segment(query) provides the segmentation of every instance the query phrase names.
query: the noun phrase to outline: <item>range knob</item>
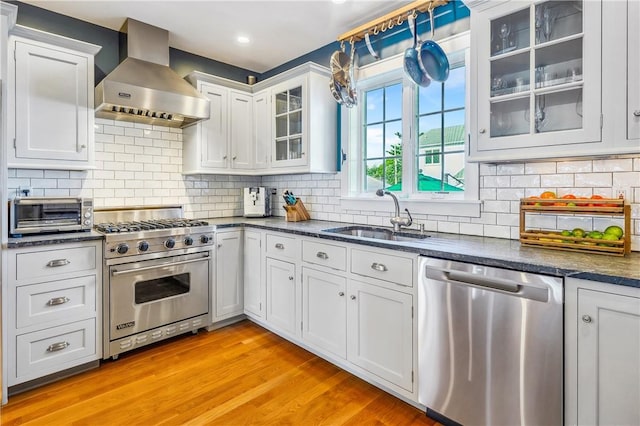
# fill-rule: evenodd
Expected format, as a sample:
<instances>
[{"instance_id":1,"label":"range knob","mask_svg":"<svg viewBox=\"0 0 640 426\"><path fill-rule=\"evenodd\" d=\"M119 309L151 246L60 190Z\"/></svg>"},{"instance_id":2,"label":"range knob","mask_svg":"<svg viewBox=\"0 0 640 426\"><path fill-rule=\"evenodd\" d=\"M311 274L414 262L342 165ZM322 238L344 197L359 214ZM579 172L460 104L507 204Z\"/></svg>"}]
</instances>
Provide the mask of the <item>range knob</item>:
<instances>
[{"instance_id":1,"label":"range knob","mask_svg":"<svg viewBox=\"0 0 640 426\"><path fill-rule=\"evenodd\" d=\"M128 244L124 243L120 243L116 248L116 252L119 254L125 254L127 253L129 248Z\"/></svg>"},{"instance_id":2,"label":"range knob","mask_svg":"<svg viewBox=\"0 0 640 426\"><path fill-rule=\"evenodd\" d=\"M200 238L200 242L203 244L206 244L210 241L210 237L206 235L202 235Z\"/></svg>"},{"instance_id":3,"label":"range knob","mask_svg":"<svg viewBox=\"0 0 640 426\"><path fill-rule=\"evenodd\" d=\"M148 250L149 248L149 243L146 241L142 241L138 243L138 250L142 252L144 252Z\"/></svg>"},{"instance_id":4,"label":"range knob","mask_svg":"<svg viewBox=\"0 0 640 426\"><path fill-rule=\"evenodd\" d=\"M187 246L191 246L193 243L194 242L192 237L188 236L184 238L184 244Z\"/></svg>"},{"instance_id":5,"label":"range knob","mask_svg":"<svg viewBox=\"0 0 640 426\"><path fill-rule=\"evenodd\" d=\"M170 249L174 248L175 244L175 240L173 238L169 238L164 242L164 246L169 249Z\"/></svg>"},{"instance_id":6,"label":"range knob","mask_svg":"<svg viewBox=\"0 0 640 426\"><path fill-rule=\"evenodd\" d=\"M84 225L88 226L91 225L91 220L88 219L84 221Z\"/></svg>"}]
</instances>

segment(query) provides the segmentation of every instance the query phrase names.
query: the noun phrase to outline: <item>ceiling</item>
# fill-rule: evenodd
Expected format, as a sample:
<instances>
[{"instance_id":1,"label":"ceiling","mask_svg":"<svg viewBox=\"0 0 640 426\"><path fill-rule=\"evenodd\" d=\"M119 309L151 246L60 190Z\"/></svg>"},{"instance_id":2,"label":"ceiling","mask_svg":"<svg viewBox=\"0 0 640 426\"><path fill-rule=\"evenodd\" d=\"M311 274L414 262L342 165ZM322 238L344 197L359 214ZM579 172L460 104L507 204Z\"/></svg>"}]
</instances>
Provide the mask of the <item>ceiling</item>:
<instances>
[{"instance_id":1,"label":"ceiling","mask_svg":"<svg viewBox=\"0 0 640 426\"><path fill-rule=\"evenodd\" d=\"M198 1L162 0L107 1L103 0L77 0L71 1L41 0L23 2L118 31L128 17L168 30L170 46L182 50L259 73L267 71L335 41L339 35L409 3L405 0L345 0L341 3L330 0L245 0L202 0ZM242 45L236 40L240 36L248 37L250 42Z\"/></svg>"}]
</instances>

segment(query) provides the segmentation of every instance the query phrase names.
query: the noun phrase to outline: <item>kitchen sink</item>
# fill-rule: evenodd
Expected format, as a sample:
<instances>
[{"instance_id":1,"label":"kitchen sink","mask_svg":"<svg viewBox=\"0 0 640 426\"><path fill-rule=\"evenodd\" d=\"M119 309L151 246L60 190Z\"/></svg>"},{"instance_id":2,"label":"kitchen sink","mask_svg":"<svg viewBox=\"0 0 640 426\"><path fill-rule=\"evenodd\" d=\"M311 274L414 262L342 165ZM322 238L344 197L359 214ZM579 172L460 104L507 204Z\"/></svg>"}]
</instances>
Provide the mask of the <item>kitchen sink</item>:
<instances>
[{"instance_id":1,"label":"kitchen sink","mask_svg":"<svg viewBox=\"0 0 640 426\"><path fill-rule=\"evenodd\" d=\"M333 233L342 235L366 238L391 241L402 241L406 242L417 241L427 238L430 235L408 232L395 232L389 229L364 226L348 226L346 227L333 228L322 230L325 232Z\"/></svg>"}]
</instances>

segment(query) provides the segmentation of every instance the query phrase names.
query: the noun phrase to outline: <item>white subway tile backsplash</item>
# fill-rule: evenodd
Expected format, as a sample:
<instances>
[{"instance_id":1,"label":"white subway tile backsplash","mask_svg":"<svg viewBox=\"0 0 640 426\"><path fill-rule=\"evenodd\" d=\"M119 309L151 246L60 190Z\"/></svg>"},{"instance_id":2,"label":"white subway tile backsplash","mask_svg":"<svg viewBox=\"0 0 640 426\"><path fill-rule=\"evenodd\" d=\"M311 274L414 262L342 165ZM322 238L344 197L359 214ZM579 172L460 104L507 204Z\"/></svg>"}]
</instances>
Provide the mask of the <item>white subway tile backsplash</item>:
<instances>
[{"instance_id":1,"label":"white subway tile backsplash","mask_svg":"<svg viewBox=\"0 0 640 426\"><path fill-rule=\"evenodd\" d=\"M555 174L557 169L556 162L541 162L539 163L529 163L525 164L525 168L524 173L527 174Z\"/></svg>"},{"instance_id":2,"label":"white subway tile backsplash","mask_svg":"<svg viewBox=\"0 0 640 426\"><path fill-rule=\"evenodd\" d=\"M509 164L501 164L497 165L496 170L498 175L519 175L524 174L525 166L523 163L511 163Z\"/></svg>"},{"instance_id":3,"label":"white subway tile backsplash","mask_svg":"<svg viewBox=\"0 0 640 426\"><path fill-rule=\"evenodd\" d=\"M616 172L633 171L633 160L629 158L630 159L613 159L593 160L593 172Z\"/></svg>"},{"instance_id":4,"label":"white subway tile backsplash","mask_svg":"<svg viewBox=\"0 0 640 426\"><path fill-rule=\"evenodd\" d=\"M570 161L566 162L557 162L557 173L587 173L592 171L592 161Z\"/></svg>"},{"instance_id":5,"label":"white subway tile backsplash","mask_svg":"<svg viewBox=\"0 0 640 426\"><path fill-rule=\"evenodd\" d=\"M574 180L574 174L550 174L546 175L540 175L540 183L542 187L569 187L573 186Z\"/></svg>"},{"instance_id":6,"label":"white subway tile backsplash","mask_svg":"<svg viewBox=\"0 0 640 426\"><path fill-rule=\"evenodd\" d=\"M520 176L516 175L517 176L511 176L510 185L512 187L526 188L535 187L540 187L540 175L524 175Z\"/></svg>"},{"instance_id":7,"label":"white subway tile backsplash","mask_svg":"<svg viewBox=\"0 0 640 426\"><path fill-rule=\"evenodd\" d=\"M612 173L579 173L575 175L575 186L582 187L611 187L612 183Z\"/></svg>"},{"instance_id":8,"label":"white subway tile backsplash","mask_svg":"<svg viewBox=\"0 0 640 426\"><path fill-rule=\"evenodd\" d=\"M640 171L636 172L629 172L615 173L613 176L612 186L615 188L620 188L635 187L640 186Z\"/></svg>"},{"instance_id":9,"label":"white subway tile backsplash","mask_svg":"<svg viewBox=\"0 0 640 426\"><path fill-rule=\"evenodd\" d=\"M69 171L13 169L8 170L9 195L19 187L33 187L33 195L60 194L93 197L97 206L160 204L183 204L187 217L220 217L242 214L242 188L246 186L263 186L276 188L274 211L277 216L283 216L280 196L287 187L301 197L314 219L359 223L377 226L390 226L389 219L393 213L391 204L388 211L347 210L340 207L341 173L321 174L302 174L258 177L218 175L182 176L182 130L163 127L116 122L112 120L96 119L96 171ZM442 232L515 239L519 238L519 201L521 197L538 196L543 190L553 190L560 196L571 193L577 196L603 195L611 197L615 190L624 189L632 205L634 251L638 249L640 228L640 158L503 164L480 164L480 197L483 202L480 218L438 215L414 214L415 223L424 223L426 230ZM590 216L537 216L533 224L549 229L600 228L612 218L602 217L594 221Z\"/></svg>"}]
</instances>

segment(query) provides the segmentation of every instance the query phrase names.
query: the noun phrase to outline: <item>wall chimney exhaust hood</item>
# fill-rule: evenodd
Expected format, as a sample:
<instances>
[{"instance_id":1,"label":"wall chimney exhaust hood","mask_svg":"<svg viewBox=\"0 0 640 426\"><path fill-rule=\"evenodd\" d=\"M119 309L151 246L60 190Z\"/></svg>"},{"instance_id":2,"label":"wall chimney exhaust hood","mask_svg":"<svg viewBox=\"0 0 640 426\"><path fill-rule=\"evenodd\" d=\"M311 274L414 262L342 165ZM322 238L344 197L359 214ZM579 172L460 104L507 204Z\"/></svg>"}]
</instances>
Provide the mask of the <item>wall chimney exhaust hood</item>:
<instances>
[{"instance_id":1,"label":"wall chimney exhaust hood","mask_svg":"<svg viewBox=\"0 0 640 426\"><path fill-rule=\"evenodd\" d=\"M169 67L169 58L168 31L128 18L121 31L127 33L127 58L123 61L95 87L95 95L96 117L103 118L181 128L210 117L210 109L209 100L203 96L192 86Z\"/></svg>"}]
</instances>

